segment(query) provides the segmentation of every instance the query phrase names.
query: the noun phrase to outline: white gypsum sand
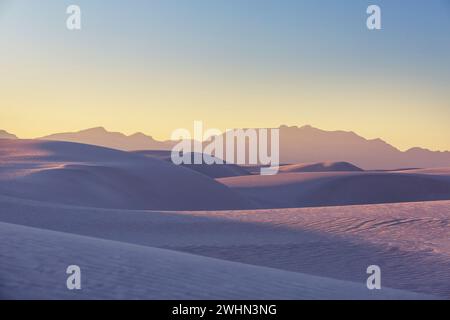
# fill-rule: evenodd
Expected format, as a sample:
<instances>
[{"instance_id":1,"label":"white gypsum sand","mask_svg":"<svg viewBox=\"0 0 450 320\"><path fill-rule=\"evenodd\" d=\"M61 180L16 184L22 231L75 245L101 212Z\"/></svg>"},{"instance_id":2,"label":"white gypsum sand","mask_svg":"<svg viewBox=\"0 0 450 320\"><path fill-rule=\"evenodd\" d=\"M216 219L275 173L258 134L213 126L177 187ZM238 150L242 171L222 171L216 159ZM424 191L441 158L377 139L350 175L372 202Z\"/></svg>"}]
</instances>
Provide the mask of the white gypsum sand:
<instances>
[{"instance_id":1,"label":"white gypsum sand","mask_svg":"<svg viewBox=\"0 0 450 320\"><path fill-rule=\"evenodd\" d=\"M219 260L166 250L45 230L0 223L0 254L3 260L0 266L0 298L7 299L245 299L355 299L421 299L432 298L425 295L390 289L378 291L370 291L362 284L323 278L297 273ZM81 290L69 291L65 286L67 265L79 265L81 269Z\"/></svg>"},{"instance_id":2,"label":"white gypsum sand","mask_svg":"<svg viewBox=\"0 0 450 320\"><path fill-rule=\"evenodd\" d=\"M0 221L9 223L146 246L163 248L226 260L360 283L364 283L367 278L366 267L375 263L383 269L383 286L446 297L450 296L450 276L448 272L450 265L450 241L448 236L450 216L450 201L434 202L319 208L289 209L249 211L165 212L97 209L55 205L2 197L0 201Z\"/></svg>"}]
</instances>

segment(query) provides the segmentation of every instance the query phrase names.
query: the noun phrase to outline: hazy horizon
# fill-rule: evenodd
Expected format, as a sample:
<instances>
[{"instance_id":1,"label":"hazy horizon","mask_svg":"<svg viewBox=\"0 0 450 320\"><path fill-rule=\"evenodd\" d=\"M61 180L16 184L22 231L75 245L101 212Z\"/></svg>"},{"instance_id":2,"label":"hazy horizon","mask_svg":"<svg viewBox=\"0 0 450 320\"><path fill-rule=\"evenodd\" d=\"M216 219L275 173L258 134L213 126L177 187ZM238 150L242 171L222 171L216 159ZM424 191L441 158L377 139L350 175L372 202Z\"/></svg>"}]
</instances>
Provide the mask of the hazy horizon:
<instances>
[{"instance_id":1,"label":"hazy horizon","mask_svg":"<svg viewBox=\"0 0 450 320\"><path fill-rule=\"evenodd\" d=\"M14 135L19 139L45 139L46 137L50 137L68 134L75 134L104 130L106 134L120 134L127 137L131 137L138 134L142 134L149 138L153 139L157 142L163 142L176 141L168 137L164 139L158 139L150 132L133 131L129 133L113 130L107 127L100 125L98 125L93 127L80 129L72 131L52 132L43 136L23 137L16 134L0 128L0 131L4 131L7 133ZM280 128L284 127L289 128L296 128L300 129L305 128L310 128L312 129L330 133L339 132L352 133L367 141L371 141L380 139L389 145L395 148L401 152L405 152L416 148L428 150L434 152L450 152L450 150L443 150L429 149L420 145L416 145L410 148L403 149L393 144L389 141L379 138L368 138L354 131L338 130L325 130L308 124L300 125L289 125L281 124L272 128ZM223 132L228 130L243 129L265 129L263 128L226 128ZM203 130L213 129L217 128L204 127ZM192 128L187 127L186 129L194 133ZM65 139L64 139L60 141L70 141ZM193 136L191 140L195 140Z\"/></svg>"}]
</instances>

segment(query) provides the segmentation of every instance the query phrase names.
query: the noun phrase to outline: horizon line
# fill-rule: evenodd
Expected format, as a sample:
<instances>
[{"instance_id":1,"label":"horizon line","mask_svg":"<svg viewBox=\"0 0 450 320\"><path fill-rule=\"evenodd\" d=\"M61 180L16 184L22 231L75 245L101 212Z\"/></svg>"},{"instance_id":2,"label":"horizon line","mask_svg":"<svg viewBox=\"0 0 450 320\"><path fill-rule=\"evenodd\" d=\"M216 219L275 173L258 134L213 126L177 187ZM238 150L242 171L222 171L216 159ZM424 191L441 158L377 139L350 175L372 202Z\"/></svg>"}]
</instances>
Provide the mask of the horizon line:
<instances>
[{"instance_id":1,"label":"horizon line","mask_svg":"<svg viewBox=\"0 0 450 320\"><path fill-rule=\"evenodd\" d=\"M305 128L309 128L326 132L331 133L342 132L355 135L367 141L376 141L378 140L392 147L401 152L407 152L415 149L419 149L439 153L446 153L450 152L450 150L435 150L423 147L417 146L406 149L401 149L385 140L381 138L376 138L370 139L363 136L352 130L327 130L316 127L308 124L304 125L286 125L282 124L277 127L269 128L263 128L259 127L251 128L230 128L225 130L224 133L229 130L235 130L240 129L244 130L249 129L272 129L293 128L300 129ZM160 143L169 142L174 142L177 140L166 139L160 140L153 137L153 135L145 133L141 131L137 131L131 134L127 134L120 131L112 131L101 125L75 131L70 131L58 132L36 137L30 138L22 138L18 136L13 132L8 131L0 128L0 132L3 131L14 136L18 139L23 140L45 140L45 138L50 137L55 135L66 134L75 134L83 132L96 130L101 130L109 134L120 134L128 138L132 137L136 135L143 135L148 138ZM194 138L189 140L195 140Z\"/></svg>"}]
</instances>

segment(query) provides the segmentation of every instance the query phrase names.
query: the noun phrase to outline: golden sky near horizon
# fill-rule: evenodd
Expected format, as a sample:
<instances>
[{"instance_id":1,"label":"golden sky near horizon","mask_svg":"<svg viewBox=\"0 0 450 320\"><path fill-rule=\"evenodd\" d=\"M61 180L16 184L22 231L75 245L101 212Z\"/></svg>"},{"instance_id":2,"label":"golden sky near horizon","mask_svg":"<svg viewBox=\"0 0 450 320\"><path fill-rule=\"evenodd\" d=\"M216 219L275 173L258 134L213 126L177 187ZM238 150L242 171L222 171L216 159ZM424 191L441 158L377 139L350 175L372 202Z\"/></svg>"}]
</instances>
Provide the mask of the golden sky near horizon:
<instances>
[{"instance_id":1,"label":"golden sky near horizon","mask_svg":"<svg viewBox=\"0 0 450 320\"><path fill-rule=\"evenodd\" d=\"M99 22L90 17L78 34L64 30L65 7L46 0L41 5L49 6L44 18L38 15L34 2L28 10L23 1L14 2L0 18L0 91L0 128L23 138L33 138L61 132L70 132L100 126L127 134L142 132L160 140L168 139L173 131L179 128L192 129L194 121L200 120L209 128L276 127L283 125L311 125L320 129L353 131L368 139L379 138L403 150L417 146L437 150L450 150L450 100L448 87L450 76L448 58L450 46L439 37L434 38L431 33L439 27L444 30L448 25L428 26L430 34L414 36L424 27L420 26L410 32L401 24L396 25L399 31L369 36L363 26L360 30L360 8L348 5L341 14L348 16L339 29L314 24L314 37L305 31L303 23L315 24L314 14L309 18L299 11L300 19L288 8L301 5L288 0L283 10L273 2L283 20L293 19L289 29L280 22L267 25L267 21L253 12L255 22L244 15L235 17L236 29L231 29L226 11L222 17L211 16L215 5L227 9L227 2L219 2L201 12L190 7L176 9L189 24L169 28L169 23L182 23L163 2L155 1L152 13L144 13L138 8L127 8L124 14L143 15L153 14L152 19L132 19L125 25L113 26L108 23L123 14L122 3L106 15L99 2L80 1L86 15L99 14ZM310 4L302 4L317 14L324 12ZM392 5L392 10L402 13L402 6ZM424 17L428 21L434 22L434 17ZM396 44L403 37L406 42Z\"/></svg>"},{"instance_id":2,"label":"golden sky near horizon","mask_svg":"<svg viewBox=\"0 0 450 320\"><path fill-rule=\"evenodd\" d=\"M209 128L272 127L309 124L324 130L351 130L367 138L381 138L401 149L419 146L437 150L450 150L450 140L448 136L448 112L445 108L447 102L439 99L439 94L414 88L411 82L393 90L391 82L377 86L351 79L339 84L339 79L317 76L309 81L279 77L275 79L234 79L232 74L221 73L220 77L203 74L183 73L150 75L134 70L106 70L86 67L76 68L69 67L54 69L55 61L40 60L39 65L33 63L19 67L2 65L9 77L0 79L0 84L3 90L0 112L0 128L15 134L22 138L33 138L55 133L77 131L93 127L103 126L112 131L118 131L128 134L142 132L160 140L168 139L174 130L180 128L192 129L194 120L201 120ZM442 107L442 117L428 113L428 104ZM314 83L321 83L323 89L317 89Z\"/></svg>"},{"instance_id":3,"label":"golden sky near horizon","mask_svg":"<svg viewBox=\"0 0 450 320\"><path fill-rule=\"evenodd\" d=\"M251 89L242 90L239 84L231 81L227 84L203 81L186 83L168 80L157 83L155 79L145 79L139 87L124 74L120 80L111 81L111 77L103 73L86 75L56 71L50 82L47 73L37 71L31 75L28 69L28 76L21 76L0 85L8 91L2 97L3 105L0 109L0 127L23 138L33 138L59 132L76 131L92 127L103 126L112 131L118 131L128 134L142 132L161 140L168 139L172 131L179 128L192 129L194 120L201 120L209 128L221 129L247 127L277 127L281 125L302 125L309 124L325 130L344 130L353 131L367 138L381 138L401 149L419 146L437 150L450 150L448 135L440 135L441 132L448 132L448 119L444 113L438 124L434 115L427 115L426 106L432 98L418 95L414 100L418 108L422 104L424 113L410 112L412 98L404 98L400 92L387 93L388 88L380 88L383 94L368 102L362 88L359 94L346 94L345 88L337 92L328 89L326 95L309 89L302 91L302 86L276 89L270 83L253 84ZM20 88L24 86L34 89L22 94ZM433 104L445 106L445 102L436 100ZM287 109L290 114L286 114L282 109ZM13 106L27 106L19 108Z\"/></svg>"}]
</instances>

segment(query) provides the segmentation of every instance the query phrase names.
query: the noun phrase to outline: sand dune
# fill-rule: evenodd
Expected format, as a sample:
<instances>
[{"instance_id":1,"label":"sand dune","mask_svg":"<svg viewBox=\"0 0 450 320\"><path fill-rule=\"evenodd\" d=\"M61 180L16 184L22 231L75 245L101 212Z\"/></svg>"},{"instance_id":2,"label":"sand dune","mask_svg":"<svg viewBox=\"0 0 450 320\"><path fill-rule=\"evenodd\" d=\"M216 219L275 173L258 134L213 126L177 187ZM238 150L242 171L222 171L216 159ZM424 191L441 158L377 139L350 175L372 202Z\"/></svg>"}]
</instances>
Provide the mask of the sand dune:
<instances>
[{"instance_id":1,"label":"sand dune","mask_svg":"<svg viewBox=\"0 0 450 320\"><path fill-rule=\"evenodd\" d=\"M443 168L439 168L419 169L411 169L402 171L403 173L407 173L416 174L414 173L423 174L428 174L442 176L449 176L450 174L450 169L449 167L445 167Z\"/></svg>"},{"instance_id":2,"label":"sand dune","mask_svg":"<svg viewBox=\"0 0 450 320\"><path fill-rule=\"evenodd\" d=\"M257 176L237 177L217 179L222 183L239 192L262 207L267 208L282 208L368 204L439 200L450 200L450 181L449 177L426 174L380 172L334 172L332 173L290 173L273 176Z\"/></svg>"},{"instance_id":3,"label":"sand dune","mask_svg":"<svg viewBox=\"0 0 450 320\"><path fill-rule=\"evenodd\" d=\"M159 158L89 145L66 142L2 139L0 143L0 255L5 262L0 265L0 298L72 298L233 299L424 298L430 297L410 293L428 294L441 298L450 298L450 244L449 239L450 201L430 201L450 198L450 176L447 168L427 170L407 170L399 172L321 172L285 173L274 176L238 176L213 180L204 174L175 165ZM65 266L78 263L85 271L88 281L84 291L76 294L65 289ZM372 293L365 288L366 268L374 263L382 268L383 290ZM251 208L275 208L340 205L341 207L251 210ZM415 203L356 206L350 204L406 201Z\"/></svg>"},{"instance_id":4,"label":"sand dune","mask_svg":"<svg viewBox=\"0 0 450 320\"><path fill-rule=\"evenodd\" d=\"M281 173L309 172L360 172L364 170L355 166L347 162L317 162L315 163L305 163L280 166L279 171Z\"/></svg>"},{"instance_id":5,"label":"sand dune","mask_svg":"<svg viewBox=\"0 0 450 320\"><path fill-rule=\"evenodd\" d=\"M185 299L332 299L338 296L342 299L409 299L430 298L432 297L398 290L386 289L381 292L372 292L366 289L364 285L267 268L224 261L171 251L50 231L0 223L0 254L7 262L0 265L0 298L9 299ZM82 289L74 292L66 289L66 267L73 264L80 265Z\"/></svg>"},{"instance_id":6,"label":"sand dune","mask_svg":"<svg viewBox=\"0 0 450 320\"><path fill-rule=\"evenodd\" d=\"M239 176L247 176L251 174L246 169L234 164L214 164L210 165L206 164L192 164L188 165L184 164L182 166L203 174L209 177L214 178L236 177Z\"/></svg>"},{"instance_id":7,"label":"sand dune","mask_svg":"<svg viewBox=\"0 0 450 320\"><path fill-rule=\"evenodd\" d=\"M136 151L133 151L133 153L139 154L152 158L156 158L161 160L170 161L171 159L171 150L140 150Z\"/></svg>"},{"instance_id":8,"label":"sand dune","mask_svg":"<svg viewBox=\"0 0 450 320\"><path fill-rule=\"evenodd\" d=\"M94 146L64 142L54 142L23 140L1 140L0 145L0 194L14 196L22 198L84 206L112 208L174 210L237 209L250 207L250 203L225 186L203 175L158 159L150 159L140 155Z\"/></svg>"},{"instance_id":9,"label":"sand dune","mask_svg":"<svg viewBox=\"0 0 450 320\"><path fill-rule=\"evenodd\" d=\"M199 259L195 267L191 264L194 258L185 257L167 264L156 251L139 250L140 259L130 250L99 241L80 241L72 237L30 237L25 233L8 226L0 231L0 253L9 262L1 265L0 277L11 279L12 285L26 273L23 279L48 281L48 274L37 274L44 262L52 276L65 277L59 273L60 264L78 263L92 270L106 271L115 280L105 286L116 287L112 294L124 291L134 297L133 289L142 281L167 284L174 275L170 270L175 267L174 273L180 272L180 286L195 297L204 297L202 292L209 283L211 298L229 298L227 284L236 289L236 298L291 298L294 291L299 297L323 297L346 298L348 288L345 284L337 291L331 287L321 288L320 281L315 284L311 295L307 294L309 283L301 279L306 274L364 284L367 278L366 269L368 265L377 264L383 269L382 286L450 298L450 240L448 236L450 216L450 202L434 202L360 206L249 211L159 212L81 208L0 197L0 221L5 223L121 242L146 247L155 247L258 266L304 274L297 279L290 276L277 285L282 275L275 273L261 273L256 269L243 270L232 266L224 276L221 263L211 264ZM178 298L188 298L168 285L157 297L166 299L171 293ZM165 280L152 278L158 273L153 268L157 268ZM306 290L302 294L295 290L297 284ZM22 294L30 282L22 281ZM29 265L27 256L32 256L35 263ZM289 280L295 286L284 285ZM150 270L151 277L144 269ZM95 282L101 279L100 274Z\"/></svg>"},{"instance_id":10,"label":"sand dune","mask_svg":"<svg viewBox=\"0 0 450 320\"><path fill-rule=\"evenodd\" d=\"M205 175L212 178L219 178L241 176L250 175L251 173L244 168L234 164L230 164L223 162L223 164L217 163L218 159L210 155L201 155L204 159L208 159L210 162L208 163L216 162L216 163L209 165L204 162L204 160L202 164L194 164L194 159L195 153L191 153L187 156L191 158L191 164L182 164L181 166L195 171ZM136 153L147 156L148 157L155 158L171 162L171 151L146 150L148 151L137 151Z\"/></svg>"}]
</instances>

